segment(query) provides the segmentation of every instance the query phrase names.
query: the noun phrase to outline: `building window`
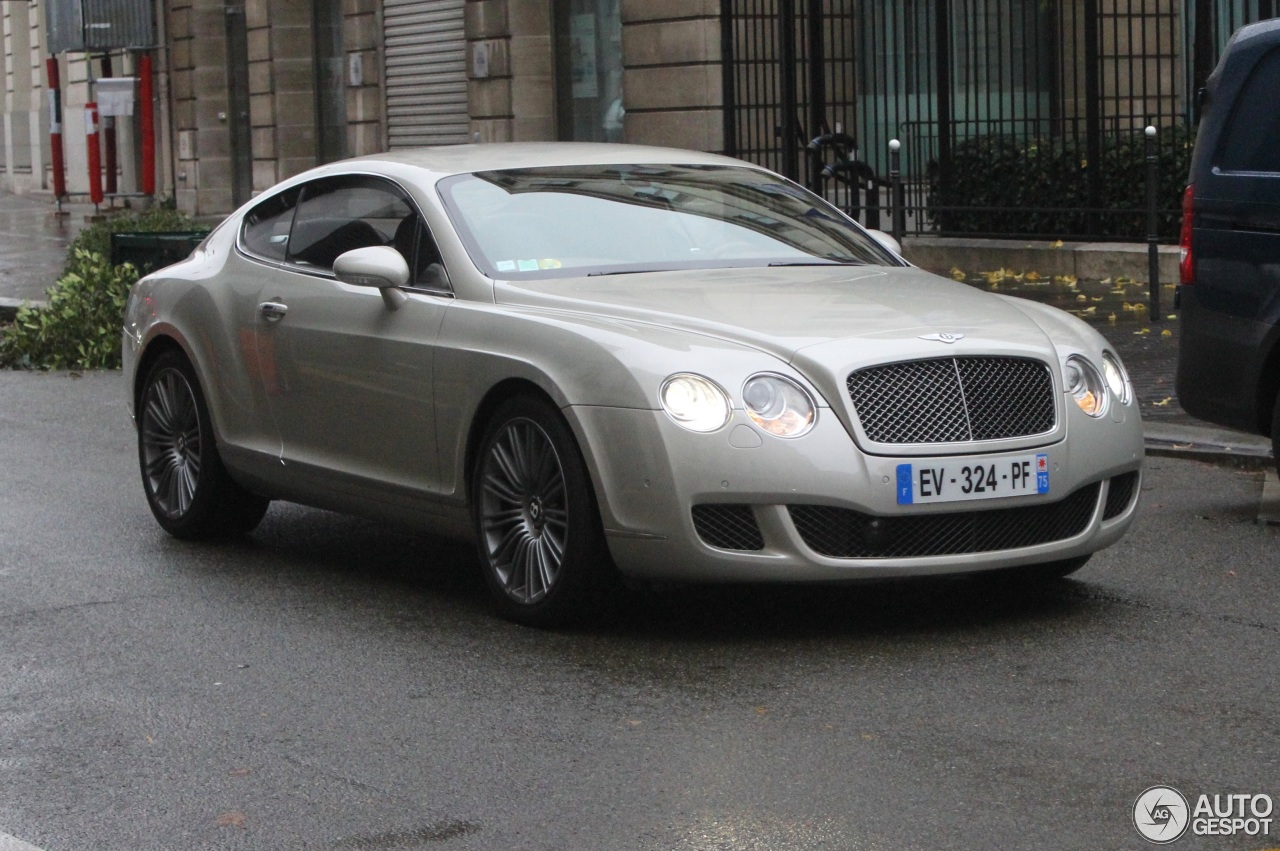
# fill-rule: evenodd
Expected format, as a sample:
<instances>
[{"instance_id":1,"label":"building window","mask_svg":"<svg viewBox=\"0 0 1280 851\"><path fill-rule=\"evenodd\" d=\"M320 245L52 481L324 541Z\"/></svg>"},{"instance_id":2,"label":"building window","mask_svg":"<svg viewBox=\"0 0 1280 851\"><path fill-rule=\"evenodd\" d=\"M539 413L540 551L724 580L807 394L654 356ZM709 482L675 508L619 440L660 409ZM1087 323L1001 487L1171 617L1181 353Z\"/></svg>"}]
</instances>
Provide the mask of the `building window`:
<instances>
[{"instance_id":1,"label":"building window","mask_svg":"<svg viewBox=\"0 0 1280 851\"><path fill-rule=\"evenodd\" d=\"M618 0L555 0L557 122L559 139L567 141L597 141L620 142L623 136L621 25Z\"/></svg>"}]
</instances>

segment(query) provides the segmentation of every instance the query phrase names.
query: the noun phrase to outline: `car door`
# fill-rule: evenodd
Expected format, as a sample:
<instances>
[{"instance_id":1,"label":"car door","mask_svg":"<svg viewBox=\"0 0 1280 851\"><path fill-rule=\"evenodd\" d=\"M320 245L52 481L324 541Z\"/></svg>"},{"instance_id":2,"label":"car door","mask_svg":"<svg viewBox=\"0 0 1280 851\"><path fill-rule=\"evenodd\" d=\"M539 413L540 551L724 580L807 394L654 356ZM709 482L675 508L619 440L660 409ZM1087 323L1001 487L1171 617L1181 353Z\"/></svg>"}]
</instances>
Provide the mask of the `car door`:
<instances>
[{"instance_id":1,"label":"car door","mask_svg":"<svg viewBox=\"0 0 1280 851\"><path fill-rule=\"evenodd\" d=\"M433 364L437 335L452 297L429 232L405 193L392 182L369 174L322 178L304 185L284 248L283 262L267 276L260 296L258 346L269 407L282 440L282 459L291 479L344 496L390 503L410 502L438 488L439 471L433 414ZM341 283L332 272L333 261L345 251L373 245L390 245L403 253L412 272L406 298L396 309L374 288Z\"/></svg>"}]
</instances>

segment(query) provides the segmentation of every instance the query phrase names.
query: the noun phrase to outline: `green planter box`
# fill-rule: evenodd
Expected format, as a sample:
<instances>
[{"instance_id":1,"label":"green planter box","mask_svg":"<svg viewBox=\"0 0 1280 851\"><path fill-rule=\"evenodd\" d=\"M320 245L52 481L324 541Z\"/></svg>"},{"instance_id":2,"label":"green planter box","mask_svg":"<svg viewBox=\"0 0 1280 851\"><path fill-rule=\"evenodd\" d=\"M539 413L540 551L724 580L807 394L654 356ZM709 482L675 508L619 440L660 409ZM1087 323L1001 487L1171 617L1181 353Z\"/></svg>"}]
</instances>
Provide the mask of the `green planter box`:
<instances>
[{"instance_id":1,"label":"green planter box","mask_svg":"<svg viewBox=\"0 0 1280 851\"><path fill-rule=\"evenodd\" d=\"M207 235L209 231L169 231L165 232L119 232L111 234L110 260L113 266L130 262L144 274L187 258Z\"/></svg>"}]
</instances>

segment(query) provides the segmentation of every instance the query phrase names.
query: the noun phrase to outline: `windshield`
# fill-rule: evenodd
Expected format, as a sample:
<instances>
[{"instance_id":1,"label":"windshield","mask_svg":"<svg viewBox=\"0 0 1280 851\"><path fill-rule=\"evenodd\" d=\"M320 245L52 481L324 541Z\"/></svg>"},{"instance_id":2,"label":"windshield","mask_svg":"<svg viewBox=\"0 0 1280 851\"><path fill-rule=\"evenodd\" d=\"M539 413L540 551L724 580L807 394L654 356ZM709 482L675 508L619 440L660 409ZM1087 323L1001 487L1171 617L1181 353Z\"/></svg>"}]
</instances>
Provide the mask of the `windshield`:
<instances>
[{"instance_id":1,"label":"windshield","mask_svg":"<svg viewBox=\"0 0 1280 851\"><path fill-rule=\"evenodd\" d=\"M895 259L822 199L772 174L745 167L714 165L588 165L491 171L452 176L438 186L449 215L476 265L491 277L515 279L544 278L683 269L803 264L857 264L896 265Z\"/></svg>"}]
</instances>

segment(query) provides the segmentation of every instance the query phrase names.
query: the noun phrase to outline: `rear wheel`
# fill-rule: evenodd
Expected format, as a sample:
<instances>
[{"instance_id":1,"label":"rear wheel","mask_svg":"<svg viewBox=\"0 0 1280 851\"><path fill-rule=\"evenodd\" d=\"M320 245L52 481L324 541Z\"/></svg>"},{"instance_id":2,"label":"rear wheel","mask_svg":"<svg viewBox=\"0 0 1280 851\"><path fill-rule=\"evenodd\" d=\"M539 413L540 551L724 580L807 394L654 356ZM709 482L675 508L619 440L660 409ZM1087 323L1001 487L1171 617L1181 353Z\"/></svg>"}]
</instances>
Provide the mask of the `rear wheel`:
<instances>
[{"instance_id":1,"label":"rear wheel","mask_svg":"<svg viewBox=\"0 0 1280 851\"><path fill-rule=\"evenodd\" d=\"M167 352L156 359L147 373L138 400L138 450L143 487L153 514L164 530L179 538L197 538L248 533L257 525L267 509L268 501L235 484L223 467L216 445L207 406L190 363L178 352Z\"/></svg>"},{"instance_id":2,"label":"rear wheel","mask_svg":"<svg viewBox=\"0 0 1280 851\"><path fill-rule=\"evenodd\" d=\"M546 401L529 395L506 400L494 414L483 438L472 478L472 508L483 575L499 611L507 618L530 626L553 627L583 616L611 567L590 480L573 435L560 413Z\"/></svg>"}]
</instances>

